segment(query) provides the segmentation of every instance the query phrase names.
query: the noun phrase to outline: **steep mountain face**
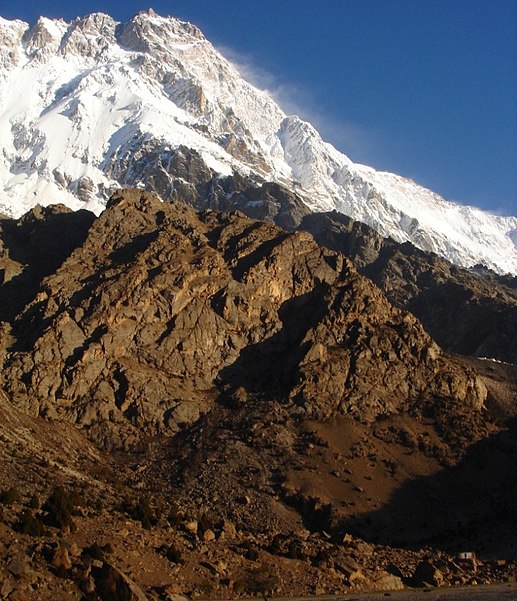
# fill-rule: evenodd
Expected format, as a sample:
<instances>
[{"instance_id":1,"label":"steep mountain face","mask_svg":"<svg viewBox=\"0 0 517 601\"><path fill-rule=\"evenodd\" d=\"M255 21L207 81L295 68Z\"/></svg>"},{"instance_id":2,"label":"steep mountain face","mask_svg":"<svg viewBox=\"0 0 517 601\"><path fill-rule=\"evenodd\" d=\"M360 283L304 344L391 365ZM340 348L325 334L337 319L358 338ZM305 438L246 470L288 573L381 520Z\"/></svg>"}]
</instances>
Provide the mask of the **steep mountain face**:
<instances>
[{"instance_id":1,"label":"steep mountain face","mask_svg":"<svg viewBox=\"0 0 517 601\"><path fill-rule=\"evenodd\" d=\"M245 82L234 67L223 58L193 25L147 11L122 24L99 12L69 23L41 18L33 25L0 19L0 134L4 145L0 161L0 211L17 217L37 203L61 202L75 209L82 207L100 212L113 189L120 186L142 186L166 200L180 196L198 207L237 206L256 217L279 218L283 225L294 226L305 211L338 211L375 228L381 234L434 252L466 267L481 263L498 271L517 273L517 218L488 215L476 209L452 204L407 179L356 164L321 139L314 127L295 116L286 116L268 95Z\"/></svg>"},{"instance_id":2,"label":"steep mountain face","mask_svg":"<svg viewBox=\"0 0 517 601\"><path fill-rule=\"evenodd\" d=\"M513 364L517 364L517 278L509 276L503 277L479 267L471 270L462 269L432 253L421 251L410 243L398 244L394 240L383 238L371 228L336 212L305 215L300 224L300 229L311 232L319 243L350 258L359 271L374 281L383 291L392 303L413 313L442 348L450 352L477 357L490 357Z\"/></svg>"},{"instance_id":3,"label":"steep mountain face","mask_svg":"<svg viewBox=\"0 0 517 601\"><path fill-rule=\"evenodd\" d=\"M5 341L10 339L2 374L6 393L30 414L67 418L90 429L93 435L107 445L130 446L143 433L176 432L182 424L194 422L216 402L235 402L248 395L295 405L303 414L320 419L339 413L367 421L402 411L436 415L437 421L450 419L451 412L474 417L486 399L486 388L475 375L446 357L411 314L393 308L375 285L358 274L343 256L319 247L308 233L288 233L267 222L252 221L241 215L212 212L197 213L182 204L163 203L146 193L136 191L117 194L61 266L43 280L39 291L17 316L4 307ZM37 221L38 212L25 216L18 230L30 232L23 224ZM4 244L4 264L13 255L8 239ZM69 246L60 254L64 259L70 251Z\"/></svg>"}]
</instances>

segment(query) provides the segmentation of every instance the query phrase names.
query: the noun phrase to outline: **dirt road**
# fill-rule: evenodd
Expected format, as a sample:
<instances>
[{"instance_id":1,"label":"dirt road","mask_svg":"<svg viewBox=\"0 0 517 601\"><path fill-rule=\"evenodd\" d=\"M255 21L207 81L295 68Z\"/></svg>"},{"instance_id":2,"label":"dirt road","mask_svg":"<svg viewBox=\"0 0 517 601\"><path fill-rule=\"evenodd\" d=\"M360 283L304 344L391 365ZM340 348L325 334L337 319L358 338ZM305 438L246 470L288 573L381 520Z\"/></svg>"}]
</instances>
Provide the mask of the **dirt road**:
<instances>
[{"instance_id":1,"label":"dirt road","mask_svg":"<svg viewBox=\"0 0 517 601\"><path fill-rule=\"evenodd\" d=\"M279 598L265 597L266 601L387 601L505 601L517 601L517 583L469 587L451 587L435 589L428 589L408 590L397 592L365 594L332 595L315 597Z\"/></svg>"}]
</instances>

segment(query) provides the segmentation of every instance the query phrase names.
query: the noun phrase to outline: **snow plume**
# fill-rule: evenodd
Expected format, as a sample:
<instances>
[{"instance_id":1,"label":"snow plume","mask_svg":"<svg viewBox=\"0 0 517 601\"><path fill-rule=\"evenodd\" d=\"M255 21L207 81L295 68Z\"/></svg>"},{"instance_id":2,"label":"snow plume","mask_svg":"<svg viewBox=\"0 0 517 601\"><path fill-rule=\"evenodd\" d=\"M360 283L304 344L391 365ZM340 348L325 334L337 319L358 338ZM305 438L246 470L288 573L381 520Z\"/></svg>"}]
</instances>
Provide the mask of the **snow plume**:
<instances>
[{"instance_id":1,"label":"snow plume","mask_svg":"<svg viewBox=\"0 0 517 601\"><path fill-rule=\"evenodd\" d=\"M257 65L252 56L241 53L230 47L218 45L217 49L228 61L232 63L244 79L273 98L287 115L295 115L312 124L319 132L324 140L331 143L339 150L347 154L359 162L382 164L385 156L389 156L389 150L383 133L379 131L343 118L338 120L332 119L320 108L320 102L309 89L297 84L287 82L261 66Z\"/></svg>"}]
</instances>

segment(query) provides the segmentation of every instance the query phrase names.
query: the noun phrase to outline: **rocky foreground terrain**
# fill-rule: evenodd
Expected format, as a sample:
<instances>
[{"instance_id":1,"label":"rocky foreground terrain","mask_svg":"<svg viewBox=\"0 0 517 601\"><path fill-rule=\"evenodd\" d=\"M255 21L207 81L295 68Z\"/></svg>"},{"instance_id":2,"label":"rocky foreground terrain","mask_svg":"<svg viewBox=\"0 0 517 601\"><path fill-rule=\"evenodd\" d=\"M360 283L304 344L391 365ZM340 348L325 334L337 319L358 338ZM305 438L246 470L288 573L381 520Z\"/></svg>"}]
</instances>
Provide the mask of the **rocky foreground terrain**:
<instances>
[{"instance_id":1,"label":"rocky foreground terrain","mask_svg":"<svg viewBox=\"0 0 517 601\"><path fill-rule=\"evenodd\" d=\"M285 596L515 581L517 499L517 374L510 337L515 313L513 281L456 270L436 258L434 272L425 267L428 255L402 261L406 248L380 241L370 261L348 252L359 269L375 280L373 265L385 264L383 291L358 272L349 257L318 244L309 232L286 232L272 223L255 221L239 213L198 212L178 202L162 203L147 193L133 190L116 193L100 217L58 206L33 209L20 219L0 221L0 387L0 598L12 600L235 598L259 594ZM434 307L429 323L438 323L439 293L431 280L453 288L450 273L465 285L477 281L475 306L498 324L504 363L445 353L415 316L419 304ZM482 343L460 348L463 355L477 355L479 347L497 348L495 333L485 331ZM414 265L413 287L397 285L396 265ZM457 353L444 326L440 345ZM469 322L455 317L448 326L466 329Z\"/></svg>"}]
</instances>

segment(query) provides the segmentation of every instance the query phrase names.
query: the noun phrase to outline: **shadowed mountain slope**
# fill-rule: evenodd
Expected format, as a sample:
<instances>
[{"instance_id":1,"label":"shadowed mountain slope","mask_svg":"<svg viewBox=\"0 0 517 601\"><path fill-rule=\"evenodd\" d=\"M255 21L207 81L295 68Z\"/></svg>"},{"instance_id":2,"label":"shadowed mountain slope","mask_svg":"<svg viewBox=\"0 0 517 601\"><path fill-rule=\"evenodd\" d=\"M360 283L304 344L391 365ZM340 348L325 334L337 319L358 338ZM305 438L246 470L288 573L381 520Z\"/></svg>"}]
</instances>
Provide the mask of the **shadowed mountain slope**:
<instances>
[{"instance_id":1,"label":"shadowed mountain slope","mask_svg":"<svg viewBox=\"0 0 517 601\"><path fill-rule=\"evenodd\" d=\"M365 224L357 223L338 212L305 215L300 225L300 229L311 232L319 243L326 247L342 253L351 259L358 270L379 286L394 305L409 311L415 315L438 344L449 352L480 357L488 357L517 364L517 278L510 276L500 276L480 266L476 269L468 270L457 267L433 253L425 252L408 243L400 244L389 238L384 238Z\"/></svg>"}]
</instances>

